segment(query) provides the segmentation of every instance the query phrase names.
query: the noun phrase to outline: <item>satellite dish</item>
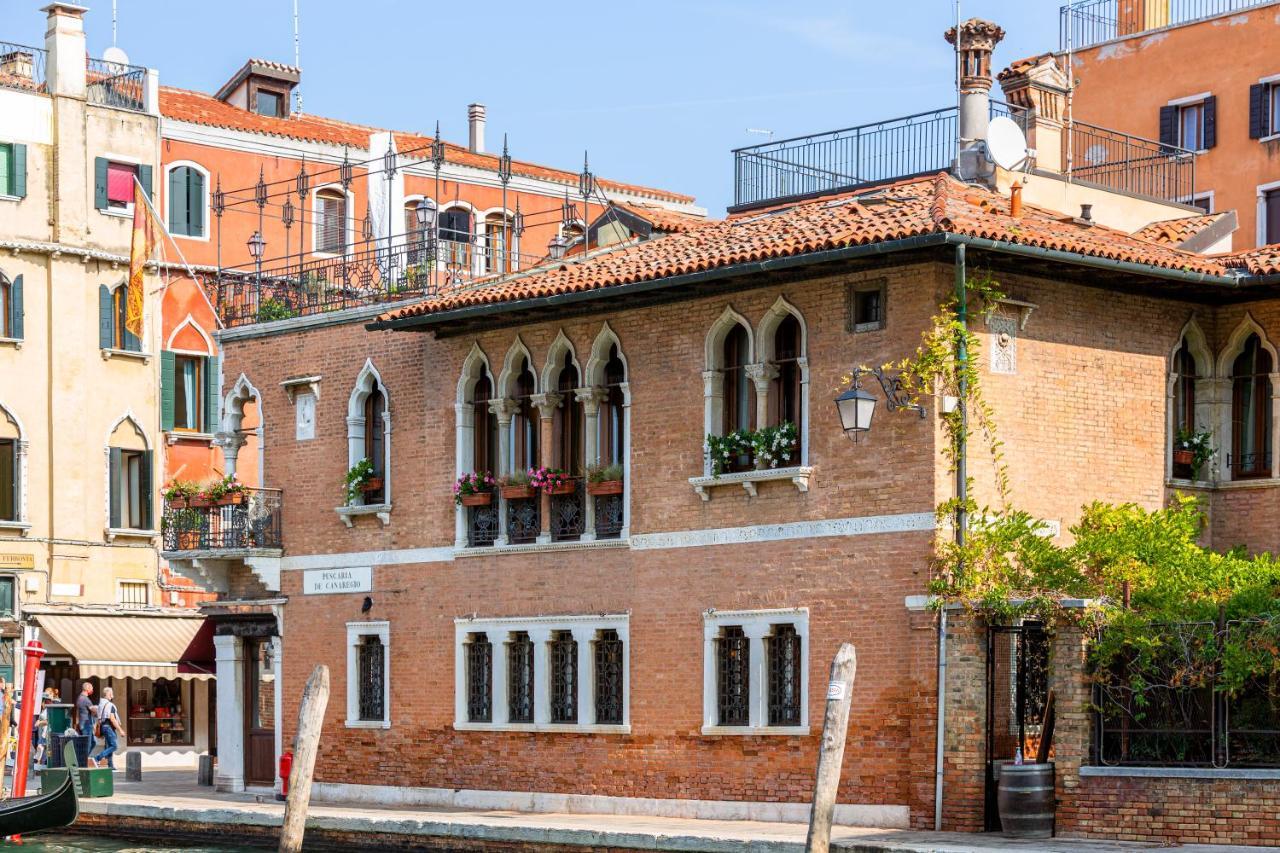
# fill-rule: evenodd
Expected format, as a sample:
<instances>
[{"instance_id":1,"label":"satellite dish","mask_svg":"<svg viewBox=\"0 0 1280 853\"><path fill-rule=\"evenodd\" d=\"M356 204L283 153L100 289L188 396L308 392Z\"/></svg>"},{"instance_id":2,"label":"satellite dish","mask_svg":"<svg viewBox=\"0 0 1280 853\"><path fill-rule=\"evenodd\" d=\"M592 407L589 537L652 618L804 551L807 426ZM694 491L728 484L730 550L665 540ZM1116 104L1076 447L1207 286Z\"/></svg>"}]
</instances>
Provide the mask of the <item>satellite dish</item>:
<instances>
[{"instance_id":1,"label":"satellite dish","mask_svg":"<svg viewBox=\"0 0 1280 853\"><path fill-rule=\"evenodd\" d=\"M129 59L125 51L114 45L104 50L103 57L104 62L114 66L116 71L123 71L125 67L129 65Z\"/></svg>"},{"instance_id":2,"label":"satellite dish","mask_svg":"<svg viewBox=\"0 0 1280 853\"><path fill-rule=\"evenodd\" d=\"M1010 118L1001 116L990 120L987 138L987 148L989 157L1002 168L1012 171L1020 168L1030 159L1025 136L1020 127Z\"/></svg>"}]
</instances>

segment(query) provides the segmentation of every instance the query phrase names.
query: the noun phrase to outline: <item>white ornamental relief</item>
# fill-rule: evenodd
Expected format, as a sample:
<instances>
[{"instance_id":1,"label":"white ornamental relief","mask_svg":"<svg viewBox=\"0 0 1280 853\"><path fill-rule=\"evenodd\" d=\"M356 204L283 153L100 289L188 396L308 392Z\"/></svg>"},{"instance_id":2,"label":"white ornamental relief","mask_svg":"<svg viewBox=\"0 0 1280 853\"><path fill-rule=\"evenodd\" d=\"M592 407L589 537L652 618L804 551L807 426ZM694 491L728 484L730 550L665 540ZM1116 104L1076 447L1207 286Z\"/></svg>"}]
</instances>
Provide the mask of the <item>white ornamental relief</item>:
<instances>
[{"instance_id":1,"label":"white ornamental relief","mask_svg":"<svg viewBox=\"0 0 1280 853\"><path fill-rule=\"evenodd\" d=\"M295 433L296 441L315 439L316 397L310 393L299 393L295 401L296 410Z\"/></svg>"},{"instance_id":2,"label":"white ornamental relief","mask_svg":"<svg viewBox=\"0 0 1280 853\"><path fill-rule=\"evenodd\" d=\"M1001 374L1016 374L1017 334L1019 323L1017 318L995 313L988 322L991 335L990 368L992 373Z\"/></svg>"}]
</instances>

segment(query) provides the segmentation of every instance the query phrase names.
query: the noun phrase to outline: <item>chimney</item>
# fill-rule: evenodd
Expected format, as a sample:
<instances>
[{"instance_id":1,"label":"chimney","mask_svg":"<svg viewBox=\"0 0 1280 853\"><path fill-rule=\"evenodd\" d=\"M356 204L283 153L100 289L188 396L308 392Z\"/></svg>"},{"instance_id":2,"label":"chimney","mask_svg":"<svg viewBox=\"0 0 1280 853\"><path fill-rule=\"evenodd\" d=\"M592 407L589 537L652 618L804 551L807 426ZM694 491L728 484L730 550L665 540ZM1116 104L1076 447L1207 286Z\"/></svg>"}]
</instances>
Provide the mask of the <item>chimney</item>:
<instances>
[{"instance_id":1,"label":"chimney","mask_svg":"<svg viewBox=\"0 0 1280 853\"><path fill-rule=\"evenodd\" d=\"M473 103L468 106L469 139L468 146L470 151L476 153L483 153L485 149L485 133L486 109L484 105L479 103Z\"/></svg>"},{"instance_id":2,"label":"chimney","mask_svg":"<svg viewBox=\"0 0 1280 853\"><path fill-rule=\"evenodd\" d=\"M50 94L82 98L86 95L87 54L83 20L87 7L69 3L53 2L42 9L47 15L47 28L45 40L47 55L46 75Z\"/></svg>"},{"instance_id":3,"label":"chimney","mask_svg":"<svg viewBox=\"0 0 1280 853\"><path fill-rule=\"evenodd\" d=\"M946 40L958 48L960 67L960 102L958 124L960 148L956 170L960 179L967 180L988 177L994 172L985 155L985 144L989 121L989 92L992 84L991 57L994 46L1004 38L1004 30L994 23L974 18L950 29L945 34Z\"/></svg>"},{"instance_id":4,"label":"chimney","mask_svg":"<svg viewBox=\"0 0 1280 853\"><path fill-rule=\"evenodd\" d=\"M998 75L1006 101L1027 111L1026 128L1028 147L1034 150L1036 167L1051 172L1060 173L1066 170L1065 117L1066 99L1069 80L1052 53L1015 62Z\"/></svg>"}]
</instances>

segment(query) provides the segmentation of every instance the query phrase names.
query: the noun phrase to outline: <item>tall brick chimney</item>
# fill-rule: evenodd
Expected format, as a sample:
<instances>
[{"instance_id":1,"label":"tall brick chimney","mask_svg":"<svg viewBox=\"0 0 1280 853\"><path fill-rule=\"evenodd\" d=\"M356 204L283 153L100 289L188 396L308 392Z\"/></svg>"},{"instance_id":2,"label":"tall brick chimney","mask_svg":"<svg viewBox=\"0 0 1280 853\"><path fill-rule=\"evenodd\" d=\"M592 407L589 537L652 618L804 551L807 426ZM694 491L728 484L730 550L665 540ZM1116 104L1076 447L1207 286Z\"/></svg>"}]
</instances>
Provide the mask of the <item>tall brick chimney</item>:
<instances>
[{"instance_id":1,"label":"tall brick chimney","mask_svg":"<svg viewBox=\"0 0 1280 853\"><path fill-rule=\"evenodd\" d=\"M50 94L80 98L85 97L87 80L86 45L83 17L87 7L69 3L53 2L42 9L47 15L46 45L48 66L46 72Z\"/></svg>"},{"instance_id":2,"label":"tall brick chimney","mask_svg":"<svg viewBox=\"0 0 1280 853\"><path fill-rule=\"evenodd\" d=\"M485 139L486 107L479 103L473 103L468 106L469 139L468 145L470 152L483 153L485 149Z\"/></svg>"},{"instance_id":3,"label":"tall brick chimney","mask_svg":"<svg viewBox=\"0 0 1280 853\"><path fill-rule=\"evenodd\" d=\"M958 176L965 181L988 177L993 172L985 154L985 144L989 121L989 94L992 84L991 58L994 48L1005 36L1003 29L991 22L974 18L950 29L945 34L946 41L958 47L960 66L960 99L958 128L960 147L956 168Z\"/></svg>"},{"instance_id":4,"label":"tall brick chimney","mask_svg":"<svg viewBox=\"0 0 1280 853\"><path fill-rule=\"evenodd\" d=\"M1026 125L1028 147L1036 150L1036 167L1047 171L1062 172L1066 167L1065 109L1069 80L1053 54L1044 54L1014 63L999 73L998 78L1004 93L1005 100L1028 111L1029 120Z\"/></svg>"}]
</instances>

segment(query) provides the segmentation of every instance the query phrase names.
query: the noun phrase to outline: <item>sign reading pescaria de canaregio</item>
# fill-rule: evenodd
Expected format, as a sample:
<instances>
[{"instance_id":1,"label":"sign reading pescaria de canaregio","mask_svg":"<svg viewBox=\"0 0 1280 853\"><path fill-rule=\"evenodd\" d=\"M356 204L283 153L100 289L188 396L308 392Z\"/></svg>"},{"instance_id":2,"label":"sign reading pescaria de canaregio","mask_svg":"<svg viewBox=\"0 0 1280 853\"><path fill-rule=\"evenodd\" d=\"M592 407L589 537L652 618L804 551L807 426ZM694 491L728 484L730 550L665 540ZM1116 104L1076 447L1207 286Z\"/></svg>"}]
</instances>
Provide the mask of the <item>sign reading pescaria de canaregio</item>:
<instances>
[{"instance_id":1,"label":"sign reading pescaria de canaregio","mask_svg":"<svg viewBox=\"0 0 1280 853\"><path fill-rule=\"evenodd\" d=\"M330 594L367 592L372 590L372 567L360 567L308 570L304 571L304 594Z\"/></svg>"}]
</instances>

